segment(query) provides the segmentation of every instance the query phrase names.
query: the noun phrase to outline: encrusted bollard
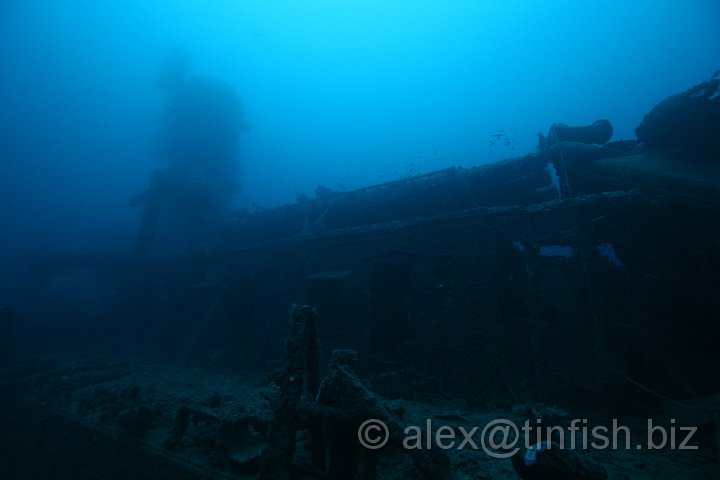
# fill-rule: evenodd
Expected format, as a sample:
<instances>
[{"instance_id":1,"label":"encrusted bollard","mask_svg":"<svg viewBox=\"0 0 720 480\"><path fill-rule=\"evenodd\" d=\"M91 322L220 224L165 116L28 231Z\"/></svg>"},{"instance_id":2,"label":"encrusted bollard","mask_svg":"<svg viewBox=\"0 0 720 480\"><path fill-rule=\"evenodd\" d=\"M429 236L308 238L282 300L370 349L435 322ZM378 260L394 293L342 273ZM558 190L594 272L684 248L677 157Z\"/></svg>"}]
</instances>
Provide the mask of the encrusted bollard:
<instances>
[{"instance_id":1,"label":"encrusted bollard","mask_svg":"<svg viewBox=\"0 0 720 480\"><path fill-rule=\"evenodd\" d=\"M266 447L263 451L259 479L264 480L286 480L291 477L297 432L302 429L308 429L314 468L325 472L328 479L344 479L373 480L377 478L376 467L380 451L363 448L358 439L358 429L363 422L370 419L378 420L387 425L389 436L388 441L409 455L422 478L429 480L444 480L450 477L449 457L437 450L403 449L404 430L399 418L388 409L383 401L364 384L355 371L358 361L357 353L352 350L335 350L331 359L328 374L319 382L319 344L315 309L305 306L295 306L291 311L291 331L287 341L282 365L272 375L272 392L268 397L273 411L273 418L268 429Z\"/></svg>"},{"instance_id":2,"label":"encrusted bollard","mask_svg":"<svg viewBox=\"0 0 720 480\"><path fill-rule=\"evenodd\" d=\"M362 480L376 479L375 468L380 450L369 450L361 447L358 442L358 428L363 421L371 419L382 421L388 430L388 441L403 450L410 456L415 467L425 480L442 480L450 478L450 465L448 457L441 451L433 450L403 449L404 430L399 418L389 410L381 399L365 385L354 370L357 363L357 354L353 351L341 350L334 352L329 371L323 380L318 395L318 405L352 412L350 418L346 417L337 423L326 420L326 430L330 436L328 458L328 472L330 478L355 478L356 472L360 471Z\"/></svg>"}]
</instances>

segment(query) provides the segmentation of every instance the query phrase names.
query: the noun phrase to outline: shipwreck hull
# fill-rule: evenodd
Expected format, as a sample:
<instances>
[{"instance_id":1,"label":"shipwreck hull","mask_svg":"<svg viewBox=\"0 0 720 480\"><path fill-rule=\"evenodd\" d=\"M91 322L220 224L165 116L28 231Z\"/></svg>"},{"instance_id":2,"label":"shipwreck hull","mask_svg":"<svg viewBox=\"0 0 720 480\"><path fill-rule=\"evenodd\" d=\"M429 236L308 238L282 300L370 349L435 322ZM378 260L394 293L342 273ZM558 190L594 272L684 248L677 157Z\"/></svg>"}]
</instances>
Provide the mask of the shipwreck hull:
<instances>
[{"instance_id":1,"label":"shipwreck hull","mask_svg":"<svg viewBox=\"0 0 720 480\"><path fill-rule=\"evenodd\" d=\"M237 212L210 249L183 253L152 250L160 197L147 203L136 257L61 257L38 259L35 270L48 278L78 270L108 286L114 302L102 321L71 311L51 316L57 324L22 322L11 308L3 309L0 327L9 334L0 353L9 363L0 370L0 420L18 434L2 436L2 451L22 453L4 461L11 476L97 478L112 472L135 478L347 478L361 470L370 479L381 461L378 478L407 477L409 451L416 478L446 479L452 470L470 476L489 474L485 456L391 448L377 456L364 451L358 464L357 423L368 418L388 420L396 442L404 424L417 426L430 419L480 426L501 418L565 423L569 418L635 419L639 431L653 437L646 419L666 417L698 428L699 452L679 462L673 451L582 452L603 462L613 478L664 474L673 479L692 470L716 474L719 422L720 363L716 351L720 328L720 184L716 138L706 134L700 149L684 134L666 141L666 125L655 120L669 106L680 108L702 95L716 114L718 79L663 103L643 123L638 142L603 143L610 137L609 122L595 122L602 132L556 124L534 154L468 169L454 168L342 193L318 187L316 198L256 213ZM717 116L702 116L677 131L714 132ZM510 461L489 468L504 478L514 477ZM671 125L687 117L670 115Z\"/></svg>"},{"instance_id":2,"label":"shipwreck hull","mask_svg":"<svg viewBox=\"0 0 720 480\"><path fill-rule=\"evenodd\" d=\"M317 306L325 355L335 348L356 348L369 362L372 376L395 394L444 391L480 401L506 396L509 390L559 402L597 400L597 391L613 398L609 385L628 386L615 372L647 378L669 366L683 364L676 380L696 378L697 388L712 392L713 336L717 334L718 292L716 259L720 226L715 208L634 192L604 194L525 207L480 208L250 246L216 257L217 264L238 268L238 285L229 287L228 292L252 289L253 294L241 293L245 303L236 304L226 325L240 330L226 347L236 353L239 363L259 365L256 357L269 356L262 336L282 330L285 307L295 301ZM215 331L215 340L233 338L232 331ZM658 382L667 383L668 379L659 375Z\"/></svg>"},{"instance_id":3,"label":"shipwreck hull","mask_svg":"<svg viewBox=\"0 0 720 480\"><path fill-rule=\"evenodd\" d=\"M94 270L111 279L118 297L114 315L119 321L92 338L122 337L163 359L161 366L132 355L127 364L51 365L33 373L1 372L0 397L9 427L14 425L39 459L16 458L9 467L42 475L84 467L89 477L108 471L132 471L137 478L254 478L267 432L238 424L238 412L265 426L272 416L260 386L281 360L289 332L288 308L295 303L316 307L321 373L335 349L353 349L360 360L357 373L385 398L399 398L436 406L459 401L469 412L491 406L498 415L514 418L516 406L544 404L603 417L661 415L669 403L706 416L696 420L702 442L712 443L711 397L720 387L716 343L720 330L720 187L719 169L707 163L689 163L639 152L625 146L594 147L563 144L545 153L470 169L452 169L243 216L228 225L216 250L201 254L155 255L139 258L63 257L39 261L37 270L48 276L77 268ZM93 327L85 323L63 331L73 341ZM438 415L427 407L414 415ZM404 468L398 459L386 472ZM138 433L137 416L148 424Z\"/></svg>"},{"instance_id":4,"label":"shipwreck hull","mask_svg":"<svg viewBox=\"0 0 720 480\"><path fill-rule=\"evenodd\" d=\"M317 306L324 359L334 348L353 348L359 352L380 392L392 395L421 395L440 391L478 402L507 401L514 396L564 403L652 403L658 400L631 383L633 378L651 379L653 389L673 391L684 381L700 392L710 392L719 385L712 340L720 331L716 320L720 315L720 212L717 168L640 154L623 155L609 148L571 145L550 155L534 155L468 170L454 169L241 217L225 231L221 246L210 254L166 257L160 255L142 260L78 258L45 264L50 270L84 264L112 271L123 297L119 315L148 341L188 363L224 362L251 371L268 371L279 354L286 331L286 311L293 302ZM548 165L560 173L554 182ZM672 378L658 372L674 371Z\"/></svg>"}]
</instances>

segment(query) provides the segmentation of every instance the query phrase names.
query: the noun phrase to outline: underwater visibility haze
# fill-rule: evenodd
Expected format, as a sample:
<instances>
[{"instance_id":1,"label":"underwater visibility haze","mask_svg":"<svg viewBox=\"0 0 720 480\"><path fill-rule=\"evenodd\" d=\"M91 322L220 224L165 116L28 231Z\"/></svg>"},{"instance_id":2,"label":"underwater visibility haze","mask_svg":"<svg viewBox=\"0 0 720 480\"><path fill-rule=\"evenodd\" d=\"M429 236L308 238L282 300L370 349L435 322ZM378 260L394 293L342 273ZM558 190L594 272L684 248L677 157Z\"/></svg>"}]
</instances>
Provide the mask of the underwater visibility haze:
<instances>
[{"instance_id":1,"label":"underwater visibility haze","mask_svg":"<svg viewBox=\"0 0 720 480\"><path fill-rule=\"evenodd\" d=\"M6 0L0 25L2 64L2 204L22 205L2 215L14 247L97 249L99 244L120 243L136 224L137 212L125 209L125 198L143 189L150 172L162 163L150 154L163 105L163 96L154 88L153 77L165 50L182 45L192 56L192 73L217 77L234 86L242 100L249 129L240 141L238 187L235 200L237 207L266 208L293 201L297 192L312 194L317 185L349 189L453 166L471 166L529 153L536 144L535 134L554 122L585 124L604 117L614 122L616 139L633 139L633 129L652 106L666 96L708 78L717 67L719 7L711 1L563 2L378 1L150 2L40 1L30 3ZM492 136L502 131L507 136L491 145Z\"/></svg>"},{"instance_id":2,"label":"underwater visibility haze","mask_svg":"<svg viewBox=\"0 0 720 480\"><path fill-rule=\"evenodd\" d=\"M592 478L720 478L720 363L715 353L720 285L720 3L713 1L236 0L178 1L5 0L0 3L0 277L1 429L3 434L0 478L452 478ZM650 429L644 419L676 419L697 429L694 452L622 453L619 457L549 448L558 438L543 434L510 460L459 452L395 451L374 457L355 445L356 419L371 416L389 425L390 438L425 417L455 428L487 424L493 417L543 419L563 425L582 414L596 423L619 417L632 428ZM78 453L93 435L100 438L83 461ZM49 434L35 421L38 411L49 418Z\"/></svg>"}]
</instances>

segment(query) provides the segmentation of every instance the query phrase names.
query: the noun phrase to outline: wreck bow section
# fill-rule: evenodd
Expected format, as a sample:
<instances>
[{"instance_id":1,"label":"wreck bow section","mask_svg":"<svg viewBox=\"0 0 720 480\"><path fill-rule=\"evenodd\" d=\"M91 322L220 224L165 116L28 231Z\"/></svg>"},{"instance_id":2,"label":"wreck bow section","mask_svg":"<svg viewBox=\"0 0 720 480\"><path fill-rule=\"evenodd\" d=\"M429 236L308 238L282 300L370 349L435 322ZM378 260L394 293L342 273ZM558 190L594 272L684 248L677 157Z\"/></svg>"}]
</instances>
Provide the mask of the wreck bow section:
<instances>
[{"instance_id":1,"label":"wreck bow section","mask_svg":"<svg viewBox=\"0 0 720 480\"><path fill-rule=\"evenodd\" d=\"M718 388L714 340L718 334L720 254L720 175L716 165L661 156L627 141L599 146L566 141L530 156L469 169L452 169L350 192L325 192L319 198L255 214L240 216L225 230L219 249L205 255L119 259L73 258L46 266L49 270L84 264L111 271L123 299L118 311L145 340L190 364L233 366L250 371L269 371L287 333L284 319L289 305L302 302L317 307L323 359L336 348L356 349L365 360L369 375L380 392L392 396L421 396L441 392L479 403L525 399L576 404L632 407L661 401L632 382L637 377L659 390L678 391L683 384L698 392L712 392Z\"/></svg>"},{"instance_id":2,"label":"wreck bow section","mask_svg":"<svg viewBox=\"0 0 720 480\"><path fill-rule=\"evenodd\" d=\"M140 258L63 258L38 265L46 273L83 266L109 272L118 293L117 313L122 329L189 364L229 366L255 372L269 372L280 354L288 306L297 302L317 307L322 360L335 349L354 349L359 353L376 388L385 395L420 396L441 392L479 403L531 400L576 405L645 409L664 400L652 392L678 392L679 397L717 392L720 368L714 349L720 326L720 170L716 137L707 133L720 123L720 75L660 103L638 127L639 141L606 142L613 131L609 121L600 120L587 127L552 126L534 154L469 169L454 168L348 192L318 188L317 198L253 214L237 213L212 252L190 255L151 255ZM693 124L698 136L687 134Z\"/></svg>"},{"instance_id":3,"label":"wreck bow section","mask_svg":"<svg viewBox=\"0 0 720 480\"><path fill-rule=\"evenodd\" d=\"M716 352L720 313L720 171L717 138L720 76L660 103L638 128L639 141L608 142L613 127L604 119L582 128L555 123L532 155L467 169L454 168L343 193L318 187L316 198L261 212L235 214L212 251L182 254L143 249L138 257L63 257L38 261L37 270L48 277L88 269L112 284L115 299L112 322L66 322L50 341L56 347L64 333L71 345L125 339L132 349L121 362L31 361L4 370L0 390L8 423L23 444L35 444L46 459L66 459L69 465L86 465L91 475L105 467L146 478L226 478L285 478L308 462L296 462L296 453L333 478L347 478L360 469L371 479L382 457L357 454L355 422L361 417L386 419L396 441L401 423L427 418L484 424L490 419L472 414L485 408L503 416L555 420L567 411L592 413L594 418L651 417L669 413L668 405L696 414L702 443L716 442L718 402L720 366ZM464 458L410 451L410 459L421 478L448 478L449 469L475 474L486 469ZM118 453L90 463L63 448L73 436L80 444ZM0 327L18 323L13 310L3 308ZM647 466L608 456L605 463L632 464L639 470ZM684 461L649 471L692 468ZM21 465L46 466L30 457L17 460ZM688 133L688 117L697 124L697 137ZM471 415L443 410L461 404Z\"/></svg>"}]
</instances>

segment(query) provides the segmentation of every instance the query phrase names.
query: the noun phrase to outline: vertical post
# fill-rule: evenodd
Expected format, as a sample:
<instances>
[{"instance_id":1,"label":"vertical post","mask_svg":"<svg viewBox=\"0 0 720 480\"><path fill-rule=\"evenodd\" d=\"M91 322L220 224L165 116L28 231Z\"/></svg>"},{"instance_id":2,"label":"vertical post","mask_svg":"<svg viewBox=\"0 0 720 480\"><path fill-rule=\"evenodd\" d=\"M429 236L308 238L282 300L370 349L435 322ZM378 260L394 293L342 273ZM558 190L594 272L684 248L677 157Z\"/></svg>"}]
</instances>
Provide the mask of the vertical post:
<instances>
[{"instance_id":1,"label":"vertical post","mask_svg":"<svg viewBox=\"0 0 720 480\"><path fill-rule=\"evenodd\" d=\"M273 417L268 430L268 444L263 452L260 476L260 480L286 480L290 478L295 447L296 436L299 426L296 411L300 403L304 391L315 396L319 388L319 348L316 311L308 306L293 306L290 313L290 334L285 346L283 363L272 375L274 385L277 389L276 394L272 399ZM310 430L313 443L313 460L320 460L325 456L320 442L322 433L319 428Z\"/></svg>"}]
</instances>

